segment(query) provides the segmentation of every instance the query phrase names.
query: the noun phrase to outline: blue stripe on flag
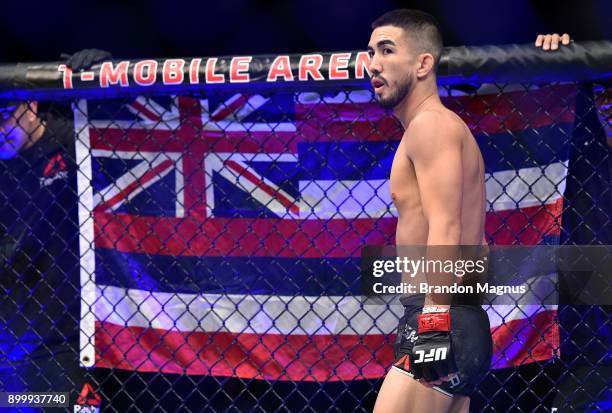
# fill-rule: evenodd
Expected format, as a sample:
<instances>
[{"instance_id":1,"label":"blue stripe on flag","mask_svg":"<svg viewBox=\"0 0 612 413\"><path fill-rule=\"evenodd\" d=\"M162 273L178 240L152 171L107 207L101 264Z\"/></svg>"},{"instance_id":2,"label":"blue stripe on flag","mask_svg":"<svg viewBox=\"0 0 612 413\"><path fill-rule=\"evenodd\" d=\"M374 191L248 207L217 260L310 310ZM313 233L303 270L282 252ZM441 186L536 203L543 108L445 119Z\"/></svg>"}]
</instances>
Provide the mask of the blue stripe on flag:
<instances>
[{"instance_id":1,"label":"blue stripe on flag","mask_svg":"<svg viewBox=\"0 0 612 413\"><path fill-rule=\"evenodd\" d=\"M306 259L263 257L198 257L184 256L180 257L118 252L114 250L98 248L96 252L96 284L126 288L163 292L184 293L208 293L290 295L359 295L361 287L360 282L360 258L310 258Z\"/></svg>"},{"instance_id":2,"label":"blue stripe on flag","mask_svg":"<svg viewBox=\"0 0 612 413\"><path fill-rule=\"evenodd\" d=\"M302 169L300 180L351 180L388 179L394 154L399 142L394 141L384 142L327 142L299 143L298 148L299 163ZM568 159L569 141L573 127L572 123L562 123L535 129L527 129L522 131L489 135L477 135L476 139L482 151L487 171L491 173L501 171L543 166Z\"/></svg>"}]
</instances>

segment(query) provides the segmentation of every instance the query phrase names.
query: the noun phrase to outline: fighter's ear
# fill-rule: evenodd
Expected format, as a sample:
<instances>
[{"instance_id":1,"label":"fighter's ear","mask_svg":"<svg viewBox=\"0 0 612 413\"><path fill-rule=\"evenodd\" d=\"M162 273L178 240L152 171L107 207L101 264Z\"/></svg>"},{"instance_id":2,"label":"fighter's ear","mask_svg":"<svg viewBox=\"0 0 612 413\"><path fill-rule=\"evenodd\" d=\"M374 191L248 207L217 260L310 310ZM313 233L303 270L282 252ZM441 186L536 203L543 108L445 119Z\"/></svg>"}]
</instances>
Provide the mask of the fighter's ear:
<instances>
[{"instance_id":1,"label":"fighter's ear","mask_svg":"<svg viewBox=\"0 0 612 413\"><path fill-rule=\"evenodd\" d=\"M420 79L425 78L429 73L433 72L435 63L434 56L430 53L423 53L418 56L418 60L417 77Z\"/></svg>"}]
</instances>

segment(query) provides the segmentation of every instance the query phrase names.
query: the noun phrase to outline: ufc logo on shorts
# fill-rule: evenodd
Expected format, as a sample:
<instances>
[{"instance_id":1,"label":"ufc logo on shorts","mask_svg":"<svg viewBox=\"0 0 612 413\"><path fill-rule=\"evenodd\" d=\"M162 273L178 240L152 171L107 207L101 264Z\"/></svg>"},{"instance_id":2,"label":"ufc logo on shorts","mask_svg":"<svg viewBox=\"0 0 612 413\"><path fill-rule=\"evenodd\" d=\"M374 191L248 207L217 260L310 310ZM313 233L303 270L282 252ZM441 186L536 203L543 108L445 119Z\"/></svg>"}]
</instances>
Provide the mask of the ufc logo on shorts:
<instances>
[{"instance_id":1,"label":"ufc logo on shorts","mask_svg":"<svg viewBox=\"0 0 612 413\"><path fill-rule=\"evenodd\" d=\"M426 352L425 354L425 350L416 350L415 352L418 356L414 363L419 363L435 361L441 360L445 360L447 355L447 347L440 347L438 348L433 348Z\"/></svg>"}]
</instances>

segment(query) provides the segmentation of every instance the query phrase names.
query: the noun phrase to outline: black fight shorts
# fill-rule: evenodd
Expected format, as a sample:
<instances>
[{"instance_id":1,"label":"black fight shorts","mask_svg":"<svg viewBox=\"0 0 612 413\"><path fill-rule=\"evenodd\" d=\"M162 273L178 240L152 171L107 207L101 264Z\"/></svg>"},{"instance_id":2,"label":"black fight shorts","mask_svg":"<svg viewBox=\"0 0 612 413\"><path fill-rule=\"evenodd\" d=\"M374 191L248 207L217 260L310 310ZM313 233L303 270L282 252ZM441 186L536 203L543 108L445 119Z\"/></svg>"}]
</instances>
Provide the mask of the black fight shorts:
<instances>
[{"instance_id":1,"label":"black fight shorts","mask_svg":"<svg viewBox=\"0 0 612 413\"><path fill-rule=\"evenodd\" d=\"M452 306L450 311L451 315L451 336L453 353L458 370L458 378L433 388L451 397L456 394L470 396L489 370L492 356L492 340L488 316L481 306L473 305L466 305L464 306ZM422 312L422 306L412 306L405 306L404 316L401 318L394 346L395 361L392 368L411 376L410 372L403 368L403 363L398 363L403 356L412 352L412 348L418 337L417 332L417 315Z\"/></svg>"}]
</instances>

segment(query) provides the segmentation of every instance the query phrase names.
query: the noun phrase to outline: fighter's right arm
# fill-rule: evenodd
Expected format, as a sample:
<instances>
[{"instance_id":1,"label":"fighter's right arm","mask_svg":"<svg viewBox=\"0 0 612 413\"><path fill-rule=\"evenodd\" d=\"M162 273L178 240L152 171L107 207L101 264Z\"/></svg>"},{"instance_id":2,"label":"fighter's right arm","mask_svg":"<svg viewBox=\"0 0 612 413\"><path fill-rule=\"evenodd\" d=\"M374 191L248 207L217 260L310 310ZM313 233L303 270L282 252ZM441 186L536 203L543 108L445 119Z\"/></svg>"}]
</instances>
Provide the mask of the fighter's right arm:
<instances>
[{"instance_id":1,"label":"fighter's right arm","mask_svg":"<svg viewBox=\"0 0 612 413\"><path fill-rule=\"evenodd\" d=\"M423 213L427 221L428 227L427 245L459 245L461 238L461 215L463 178L462 155L462 134L466 133L458 122L449 121L448 117L433 111L427 111L418 115L410 124L406 133L409 137L408 154L414 166L417 180Z\"/></svg>"},{"instance_id":2,"label":"fighter's right arm","mask_svg":"<svg viewBox=\"0 0 612 413\"><path fill-rule=\"evenodd\" d=\"M463 182L462 139L465 132L461 124L445 113L437 111L423 111L408 126L408 152L416 173L422 210L428 225L426 260L456 261L459 257L459 247L462 238L461 229ZM417 316L418 324L418 338L414 345L410 360L410 370L414 378L429 386L441 384L452 379L458 370L454 358L451 339L451 317L450 310L452 294L427 293L422 314ZM436 286L449 285L457 281L453 274L430 272L426 270L427 285ZM435 352L436 356L432 361L423 356Z\"/></svg>"},{"instance_id":3,"label":"fighter's right arm","mask_svg":"<svg viewBox=\"0 0 612 413\"><path fill-rule=\"evenodd\" d=\"M422 210L428 226L427 246L446 246L427 249L427 258L432 260L453 261L458 258L461 235L462 198L463 190L462 135L465 131L460 123L450 120L448 116L436 111L427 111L419 114L410 124L406 132L408 137L407 153L414 166L417 179ZM443 294L427 294L425 305L449 306L450 296ZM457 281L444 274L425 274L429 285L447 285Z\"/></svg>"}]
</instances>

